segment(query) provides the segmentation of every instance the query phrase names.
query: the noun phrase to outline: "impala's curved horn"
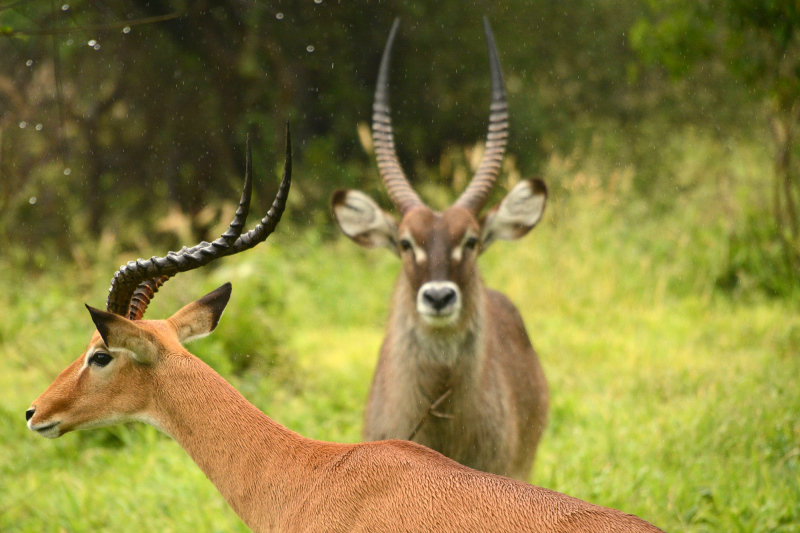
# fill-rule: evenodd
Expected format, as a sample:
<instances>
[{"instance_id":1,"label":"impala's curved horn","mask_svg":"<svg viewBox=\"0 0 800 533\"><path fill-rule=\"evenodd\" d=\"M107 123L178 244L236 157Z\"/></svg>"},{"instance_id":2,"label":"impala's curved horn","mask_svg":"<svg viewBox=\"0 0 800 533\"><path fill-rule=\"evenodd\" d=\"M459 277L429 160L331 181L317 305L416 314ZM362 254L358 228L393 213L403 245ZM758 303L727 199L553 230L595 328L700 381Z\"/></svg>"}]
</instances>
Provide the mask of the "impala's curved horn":
<instances>
[{"instance_id":1,"label":"impala's curved horn","mask_svg":"<svg viewBox=\"0 0 800 533\"><path fill-rule=\"evenodd\" d=\"M393 25L382 56L373 104L373 142L379 171L392 201L399 210L404 214L415 206L425 205L411 186L403 172L396 153L393 136L389 102L389 76L390 60L392 48L400 20L396 18Z\"/></svg>"},{"instance_id":2,"label":"impala's curved horn","mask_svg":"<svg viewBox=\"0 0 800 533\"><path fill-rule=\"evenodd\" d=\"M490 110L490 118L484 154L475 175L455 204L465 208L477 215L485 204L492 186L497 178L500 171L507 144L508 132L508 117L506 95L498 53L488 19L484 16L484 26L489 54L492 90L492 98Z\"/></svg>"},{"instance_id":3,"label":"impala's curved horn","mask_svg":"<svg viewBox=\"0 0 800 533\"><path fill-rule=\"evenodd\" d=\"M168 279L179 273L199 268L219 258L245 251L264 241L275 229L285 208L291 183L291 143L289 127L287 122L286 131L286 150L282 180L276 196L268 213L255 228L242 235L246 218L248 214L252 187L252 160L249 139L247 145L245 184L236 214L227 231L217 239L210 243L204 241L191 248L185 247L178 252L170 252L164 257L153 257L148 260L139 259L122 266L115 274L110 288L107 303L107 311L135 320L141 319L155 293Z\"/></svg>"}]
</instances>

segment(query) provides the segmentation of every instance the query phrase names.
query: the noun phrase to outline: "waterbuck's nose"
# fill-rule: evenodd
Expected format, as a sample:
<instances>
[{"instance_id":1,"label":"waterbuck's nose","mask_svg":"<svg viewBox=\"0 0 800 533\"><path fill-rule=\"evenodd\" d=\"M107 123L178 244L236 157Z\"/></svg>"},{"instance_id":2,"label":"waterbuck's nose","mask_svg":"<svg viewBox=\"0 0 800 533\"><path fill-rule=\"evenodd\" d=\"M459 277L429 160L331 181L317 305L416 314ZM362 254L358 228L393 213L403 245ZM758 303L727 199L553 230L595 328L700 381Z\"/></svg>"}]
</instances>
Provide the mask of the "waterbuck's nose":
<instances>
[{"instance_id":1,"label":"waterbuck's nose","mask_svg":"<svg viewBox=\"0 0 800 533\"><path fill-rule=\"evenodd\" d=\"M455 303L457 296L456 291L451 287L432 287L425 290L422 295L424 302L437 311L439 311Z\"/></svg>"},{"instance_id":2,"label":"waterbuck's nose","mask_svg":"<svg viewBox=\"0 0 800 533\"><path fill-rule=\"evenodd\" d=\"M35 412L35 407L33 408L31 408L26 411L26 421L28 421L31 419Z\"/></svg>"}]
</instances>

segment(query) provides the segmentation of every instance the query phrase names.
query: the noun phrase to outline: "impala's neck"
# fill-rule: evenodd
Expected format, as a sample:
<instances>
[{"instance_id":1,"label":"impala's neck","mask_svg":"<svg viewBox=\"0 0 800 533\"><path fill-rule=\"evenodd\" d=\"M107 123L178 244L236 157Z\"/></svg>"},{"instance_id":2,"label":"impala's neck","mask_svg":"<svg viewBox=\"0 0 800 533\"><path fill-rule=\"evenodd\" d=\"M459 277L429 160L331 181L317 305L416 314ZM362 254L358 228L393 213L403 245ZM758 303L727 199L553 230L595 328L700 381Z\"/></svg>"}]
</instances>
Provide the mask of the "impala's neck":
<instances>
[{"instance_id":1,"label":"impala's neck","mask_svg":"<svg viewBox=\"0 0 800 533\"><path fill-rule=\"evenodd\" d=\"M310 441L290 431L272 420L256 408L218 374L196 357L187 354L168 356L170 361L164 361L151 416L156 424L184 448L243 521L254 531L273 531L283 522L282 512L287 506L287 495L297 496L314 479L308 479L309 467L314 467L310 452Z\"/></svg>"}]
</instances>

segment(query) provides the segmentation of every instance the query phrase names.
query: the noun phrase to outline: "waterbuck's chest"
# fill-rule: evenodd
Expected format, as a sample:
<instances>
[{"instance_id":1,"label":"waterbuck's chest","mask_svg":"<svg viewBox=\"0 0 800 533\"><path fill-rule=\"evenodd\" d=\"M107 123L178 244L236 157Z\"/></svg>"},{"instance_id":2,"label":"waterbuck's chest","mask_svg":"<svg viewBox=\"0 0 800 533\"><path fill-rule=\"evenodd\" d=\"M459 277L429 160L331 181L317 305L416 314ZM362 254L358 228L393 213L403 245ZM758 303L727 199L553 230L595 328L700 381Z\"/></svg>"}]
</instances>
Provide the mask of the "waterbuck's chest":
<instances>
[{"instance_id":1,"label":"waterbuck's chest","mask_svg":"<svg viewBox=\"0 0 800 533\"><path fill-rule=\"evenodd\" d=\"M395 438L412 440L436 450L464 464L477 467L481 466L483 457L504 453L506 445L503 436L508 434L509 417L508 408L509 400L504 392L502 377L486 358L479 337L473 334L452 338L443 337L431 339L410 330L392 345L389 338L384 345L368 403L365 424L365 437L368 441Z\"/></svg>"}]
</instances>

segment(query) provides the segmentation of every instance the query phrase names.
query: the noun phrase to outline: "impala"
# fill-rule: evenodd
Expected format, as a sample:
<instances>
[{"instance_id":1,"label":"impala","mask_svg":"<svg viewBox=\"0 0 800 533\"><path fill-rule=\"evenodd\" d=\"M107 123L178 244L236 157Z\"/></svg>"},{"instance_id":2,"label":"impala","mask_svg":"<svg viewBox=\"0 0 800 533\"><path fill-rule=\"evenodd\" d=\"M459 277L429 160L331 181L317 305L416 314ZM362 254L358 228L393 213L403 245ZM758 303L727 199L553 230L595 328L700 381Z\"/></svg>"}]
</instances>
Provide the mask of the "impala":
<instances>
[{"instance_id":1,"label":"impala","mask_svg":"<svg viewBox=\"0 0 800 533\"><path fill-rule=\"evenodd\" d=\"M656 528L634 516L587 503L559 493L467 468L423 446L402 440L360 444L338 444L309 440L278 424L257 409L219 375L183 347L182 343L209 334L217 326L232 291L229 282L165 320L143 320L143 315L156 290L171 276L203 265L219 257L243 251L266 239L277 225L285 205L291 178L290 146L287 132L287 151L282 182L270 212L253 231L241 235L249 204L252 170L248 151L244 192L234 221L220 239L159 258L128 263L115 275L105 311L87 306L96 329L85 352L62 372L26 413L29 428L45 437L56 438L68 432L130 421L147 422L173 438L185 449L247 526L257 532L358 531L394 532L463 531L625 531L658 532Z\"/></svg>"},{"instance_id":2,"label":"impala","mask_svg":"<svg viewBox=\"0 0 800 533\"><path fill-rule=\"evenodd\" d=\"M390 114L388 76L390 56L399 21L395 21L382 56L373 106L373 139L379 170L391 199L402 215L399 224L362 191L337 190L332 197L333 215L343 233L364 247L387 247L403 261L391 303L386 333L365 411L364 438L369 441L391 438L409 439L432 448L465 465L525 481L529 475L539 440L546 424L549 398L545 376L516 307L502 294L484 287L476 259L496 239L519 239L535 226L543 214L547 192L543 181L525 179L515 186L498 206L478 218L499 171L506 146L508 124L506 99L498 55L488 20L484 20L491 69L492 101L485 153L473 179L454 205L439 213L424 204L405 177L395 152Z\"/></svg>"}]
</instances>

